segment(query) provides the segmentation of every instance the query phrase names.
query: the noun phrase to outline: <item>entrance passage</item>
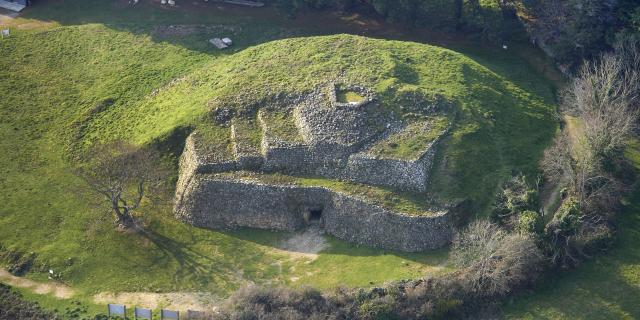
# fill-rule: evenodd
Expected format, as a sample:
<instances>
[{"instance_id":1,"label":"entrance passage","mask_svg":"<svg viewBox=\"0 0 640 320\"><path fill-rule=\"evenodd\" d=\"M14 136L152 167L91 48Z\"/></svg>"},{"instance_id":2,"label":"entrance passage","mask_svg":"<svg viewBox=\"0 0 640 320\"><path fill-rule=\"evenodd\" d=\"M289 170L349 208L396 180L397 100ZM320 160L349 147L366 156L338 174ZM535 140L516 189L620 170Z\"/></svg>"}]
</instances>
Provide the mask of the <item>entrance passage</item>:
<instances>
[{"instance_id":1,"label":"entrance passage","mask_svg":"<svg viewBox=\"0 0 640 320\"><path fill-rule=\"evenodd\" d=\"M322 209L312 209L314 210L309 210L309 221L312 222L318 222L321 220L322 216Z\"/></svg>"}]
</instances>

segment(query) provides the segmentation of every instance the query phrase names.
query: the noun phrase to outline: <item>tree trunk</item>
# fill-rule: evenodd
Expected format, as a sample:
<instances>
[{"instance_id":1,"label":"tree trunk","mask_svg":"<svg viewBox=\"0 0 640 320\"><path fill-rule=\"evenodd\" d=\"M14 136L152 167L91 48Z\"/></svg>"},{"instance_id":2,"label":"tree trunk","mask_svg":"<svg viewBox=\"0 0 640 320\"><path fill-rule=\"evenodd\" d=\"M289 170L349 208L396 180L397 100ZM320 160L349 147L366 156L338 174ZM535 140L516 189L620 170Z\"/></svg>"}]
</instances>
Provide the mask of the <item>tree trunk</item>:
<instances>
[{"instance_id":1,"label":"tree trunk","mask_svg":"<svg viewBox=\"0 0 640 320\"><path fill-rule=\"evenodd\" d=\"M131 215L128 210L123 211L125 212L121 212L118 210L114 213L116 213L116 223L119 227L124 229L128 229L134 226L135 224L134 218Z\"/></svg>"}]
</instances>

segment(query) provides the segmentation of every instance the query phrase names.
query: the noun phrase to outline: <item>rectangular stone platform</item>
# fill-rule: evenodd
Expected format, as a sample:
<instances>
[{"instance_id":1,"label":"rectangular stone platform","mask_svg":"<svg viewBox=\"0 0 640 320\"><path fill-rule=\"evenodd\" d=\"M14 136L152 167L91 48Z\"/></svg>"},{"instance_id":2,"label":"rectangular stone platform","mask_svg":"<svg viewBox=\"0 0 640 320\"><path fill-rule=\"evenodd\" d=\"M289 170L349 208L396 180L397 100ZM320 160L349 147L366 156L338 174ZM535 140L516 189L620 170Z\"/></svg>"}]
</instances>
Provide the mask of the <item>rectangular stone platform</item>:
<instances>
[{"instance_id":1,"label":"rectangular stone platform","mask_svg":"<svg viewBox=\"0 0 640 320\"><path fill-rule=\"evenodd\" d=\"M0 0L0 8L6 9L12 11L19 12L26 8L26 6L25 5L13 2L6 1L4 0Z\"/></svg>"}]
</instances>

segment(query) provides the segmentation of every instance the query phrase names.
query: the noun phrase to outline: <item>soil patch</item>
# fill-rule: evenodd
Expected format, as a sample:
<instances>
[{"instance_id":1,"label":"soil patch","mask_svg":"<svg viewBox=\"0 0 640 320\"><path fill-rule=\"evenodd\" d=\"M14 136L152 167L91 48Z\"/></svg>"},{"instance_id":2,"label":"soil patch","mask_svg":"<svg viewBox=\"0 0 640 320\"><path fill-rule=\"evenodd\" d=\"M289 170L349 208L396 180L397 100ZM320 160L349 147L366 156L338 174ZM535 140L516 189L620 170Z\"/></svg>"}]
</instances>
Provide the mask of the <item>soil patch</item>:
<instances>
[{"instance_id":1,"label":"soil patch","mask_svg":"<svg viewBox=\"0 0 640 320\"><path fill-rule=\"evenodd\" d=\"M297 258L308 258L313 260L317 258L319 252L329 247L329 245L325 237L324 232L319 226L311 226L302 232L294 234L291 238L284 240L278 247L279 250L287 254Z\"/></svg>"},{"instance_id":2,"label":"soil patch","mask_svg":"<svg viewBox=\"0 0 640 320\"><path fill-rule=\"evenodd\" d=\"M23 288L31 290L37 294L51 294L57 298L64 299L70 299L74 294L73 289L63 284L52 282L45 283L43 282L38 282L25 278L14 276L6 270L0 267L0 281L8 285L19 288Z\"/></svg>"},{"instance_id":3,"label":"soil patch","mask_svg":"<svg viewBox=\"0 0 640 320\"><path fill-rule=\"evenodd\" d=\"M19 16L19 13L15 12L8 11L6 10L0 9L0 24L4 23L8 23L9 21L14 19L15 17Z\"/></svg>"},{"instance_id":4,"label":"soil patch","mask_svg":"<svg viewBox=\"0 0 640 320\"><path fill-rule=\"evenodd\" d=\"M213 294L202 292L183 292L163 293L141 292L133 292L111 293L106 292L95 295L93 299L95 303L102 304L114 303L123 304L130 306L136 306L154 309L162 308L186 312L186 310L203 311L212 312L217 308L216 304L221 300Z\"/></svg>"}]
</instances>

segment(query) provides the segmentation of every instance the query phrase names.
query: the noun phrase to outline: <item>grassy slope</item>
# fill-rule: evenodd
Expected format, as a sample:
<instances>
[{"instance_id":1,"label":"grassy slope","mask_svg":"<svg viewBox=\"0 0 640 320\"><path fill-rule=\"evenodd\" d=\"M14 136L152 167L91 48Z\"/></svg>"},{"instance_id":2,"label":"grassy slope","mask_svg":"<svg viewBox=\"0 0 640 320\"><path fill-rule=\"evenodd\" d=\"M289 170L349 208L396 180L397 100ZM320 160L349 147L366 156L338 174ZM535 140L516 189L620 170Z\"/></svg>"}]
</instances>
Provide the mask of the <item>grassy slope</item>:
<instances>
[{"instance_id":1,"label":"grassy slope","mask_svg":"<svg viewBox=\"0 0 640 320\"><path fill-rule=\"evenodd\" d=\"M438 95L454 103L458 118L451 131L451 138L444 141L445 149L441 154L434 178L433 192L447 200L470 198L476 201L480 210L486 206L492 194L491 190L514 171L535 172L537 160L555 130L552 114L551 94L534 83L528 91L517 83L461 54L445 49L415 43L379 40L351 36L339 35L312 39L298 38L282 40L256 46L208 65L140 103L112 108L87 123L84 141L98 140L116 135L142 144L168 134L177 127L186 125L211 126L209 120L200 121L197 117L204 117L211 107L219 106L232 107L239 111L268 99L277 93L294 94L315 90L319 86L335 81L364 85L376 90L389 111L397 111L398 99L406 93L418 93L428 97Z\"/></svg>"},{"instance_id":2,"label":"grassy slope","mask_svg":"<svg viewBox=\"0 0 640 320\"><path fill-rule=\"evenodd\" d=\"M14 36L0 44L5 59L0 62L0 91L3 97L0 104L2 114L0 147L4 156L0 158L3 174L1 180L0 242L5 248L37 253L40 262L62 273L62 279L87 293L106 290L112 291L151 290L208 290L225 295L245 281L289 283L292 276L298 276L298 282L327 287L342 283L360 285L392 279L419 276L441 262L443 255L406 255L352 247L337 241L330 254L323 255L312 264L290 259L274 251L271 246L287 235L249 230L230 233L222 233L192 228L175 221L171 216L169 207L145 209L147 223L155 235L149 238L120 234L114 231L109 219L98 220L104 210L87 204L86 196L75 193L79 182L70 172L64 157L77 130L73 122L86 119L89 110L98 102L110 97L115 99L114 109L144 100L151 92L219 54L189 50L186 46L157 41L143 33L138 34L97 24L65 27L45 26L40 30L14 31ZM362 257L351 262L352 268L330 278L314 277L315 273L329 265L344 263L352 256ZM237 39L254 39L255 29L237 35ZM114 123L114 133L122 132L120 124ZM72 257L73 265L67 266L66 259ZM242 279L238 279L237 270L243 270ZM367 280L362 279L361 274L368 274ZM17 23L32 23L20 19ZM372 273L371 266L378 266Z\"/></svg>"},{"instance_id":3,"label":"grassy slope","mask_svg":"<svg viewBox=\"0 0 640 320\"><path fill-rule=\"evenodd\" d=\"M85 205L86 195L75 195L73 187L80 183L68 172L68 166L63 159L68 131L72 131L72 122L105 96L115 96L117 101L132 102L184 72L185 68L201 62L202 55L168 44L156 44L141 37L114 31L99 25L78 26L31 34L21 34L2 44L13 57L31 56L27 63L11 65L5 59L2 88L9 98L2 101L3 122L2 127L2 148L7 156L2 157L2 165L7 174L2 182L4 203L0 220L1 240L7 247L37 252L41 259L63 273L63 278L80 287L106 290L159 289L163 290L204 288L225 293L241 284L230 272L243 268L245 279L258 281L277 278L280 268L274 264L282 257L266 253L270 249L259 244L273 244L284 235L248 231L237 234L226 234L190 228L170 218L170 207L148 208L150 227L157 233L156 238L148 239L133 235L122 235L113 231L109 221L95 222L102 210ZM399 269L388 270L400 277L412 274ZM132 53L128 51L134 43L145 51ZM120 261L105 268L105 259ZM64 261L70 257L76 262L68 268ZM119 65L140 64L136 67L112 68ZM66 50L74 50L75 56L67 57ZM162 56L165 60L147 59L155 55ZM111 51L115 47L124 51ZM35 90L22 90L26 86Z\"/></svg>"},{"instance_id":4,"label":"grassy slope","mask_svg":"<svg viewBox=\"0 0 640 320\"><path fill-rule=\"evenodd\" d=\"M443 132L447 129L450 124L449 118L442 116L437 116L424 120L419 120L410 124L400 132L392 135L386 139L375 144L368 152L378 156L414 161L422 156L425 151L425 147L441 136Z\"/></svg>"},{"instance_id":5,"label":"grassy slope","mask_svg":"<svg viewBox=\"0 0 640 320\"><path fill-rule=\"evenodd\" d=\"M576 270L558 275L542 286L536 289L534 293L523 297L505 305L504 309L505 317L513 319L636 319L640 317L640 252L640 189L638 186L629 198L619 223L620 231L619 238L611 252L597 257L581 266ZM636 141L628 150L627 155L633 161L635 166L640 169L640 144Z\"/></svg>"},{"instance_id":6,"label":"grassy slope","mask_svg":"<svg viewBox=\"0 0 640 320\"><path fill-rule=\"evenodd\" d=\"M296 283L328 287L339 284L358 285L416 276L438 270L447 253L419 254L401 254L354 247L337 240L331 240L332 248L310 263L291 259L272 249L273 245L287 235L249 230L226 233L191 228L175 221L171 216L169 207L145 207L146 221L153 236L122 235L114 231L108 218L100 220L103 210L87 204L88 197L75 192L79 182L69 171L69 165L64 159L79 131L85 133L83 141L110 139L118 136L142 143L164 135L174 127L194 120L193 109L202 112L202 105L191 104L192 109L173 110L172 116L152 111L156 106L149 103L151 92L177 78L211 64L210 59L223 54L209 50L205 41L213 31L200 32L183 36L161 36L153 32L153 24L200 23L231 27L239 50L247 45L285 36L290 32L277 25L237 17L225 18L226 14L209 16L192 12L182 13L142 5L132 9L115 7L112 1L52 1L35 7L13 23L22 25L13 31L13 37L0 43L3 58L0 62L0 149L2 153L0 183L0 242L5 248L37 253L40 262L61 273L63 281L79 289L83 300L96 291L175 290L210 290L224 296L245 281L291 283L291 277L300 277ZM549 103L551 95L545 83L527 80L531 72L518 58L506 56L499 62L481 61L497 53L465 48L492 71L486 70L466 58L458 56L480 72L459 73L454 67L439 76L455 79L458 88L481 86L473 76L496 77L476 94L488 94L492 103L482 106L466 106L468 111L489 109L499 113L510 108L528 112L521 100L499 93L507 87L527 101L533 101L532 120L540 115L543 100ZM492 137L469 126L455 138L470 144ZM96 116L89 112L99 101L113 97L115 104ZM416 82L427 90L439 85L447 90L450 83L417 78ZM414 67L426 75L435 67L420 62L421 57L414 57ZM405 79L412 76L410 69L396 66L390 71ZM536 155L534 150L519 157L516 167L524 166ZM165 94L160 106L177 106L183 103ZM469 153L459 152L452 156L461 158L481 154L483 149ZM368 61L391 67L382 52L382 61ZM386 44L400 52L401 43ZM492 183L501 176L491 171ZM49 299L47 306L56 307L56 301ZM229 65L225 72L242 67ZM44 278L42 274L30 274L36 278ZM78 128L77 122L89 124ZM344 46L355 46L358 41ZM539 143L544 144L544 133Z\"/></svg>"}]
</instances>

